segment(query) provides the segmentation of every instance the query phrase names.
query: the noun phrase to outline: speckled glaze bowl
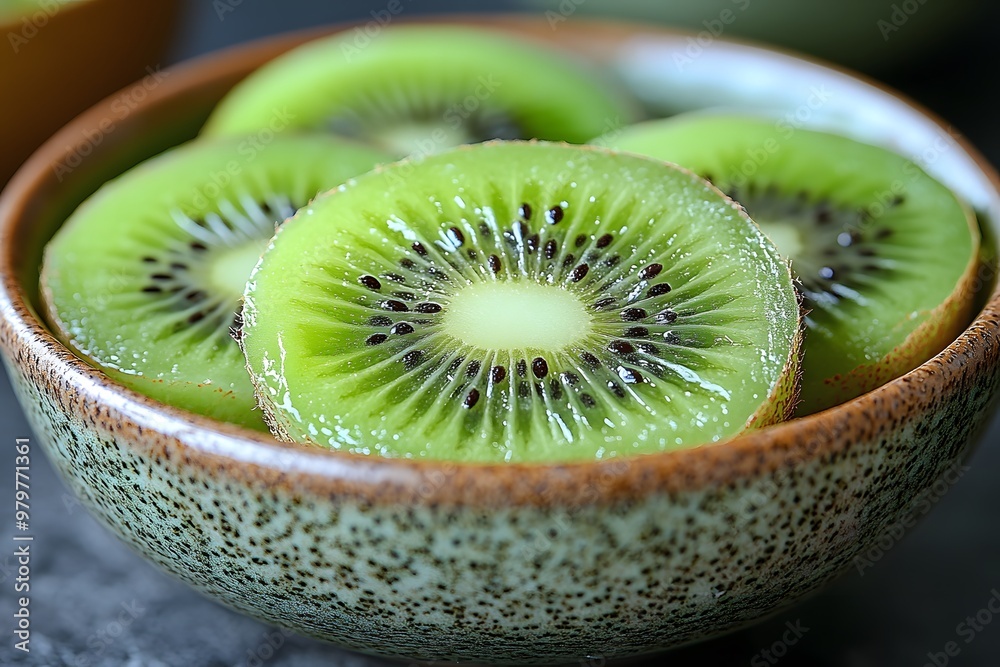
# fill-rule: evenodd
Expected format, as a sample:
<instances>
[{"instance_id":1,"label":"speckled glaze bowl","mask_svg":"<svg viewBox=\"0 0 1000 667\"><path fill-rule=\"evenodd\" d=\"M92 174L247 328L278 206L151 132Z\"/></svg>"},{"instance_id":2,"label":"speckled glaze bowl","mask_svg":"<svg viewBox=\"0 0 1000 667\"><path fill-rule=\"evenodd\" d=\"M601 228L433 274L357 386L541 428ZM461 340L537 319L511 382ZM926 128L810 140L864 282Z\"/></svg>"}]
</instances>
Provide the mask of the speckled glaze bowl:
<instances>
[{"instance_id":1,"label":"speckled glaze bowl","mask_svg":"<svg viewBox=\"0 0 1000 667\"><path fill-rule=\"evenodd\" d=\"M773 612L828 582L907 515L912 503L964 459L1000 384L1000 293L991 294L992 270L982 273L984 307L969 328L940 355L896 381L841 407L714 446L633 458L569 465L462 465L373 459L276 443L259 435L188 414L134 394L84 364L55 340L39 317L36 282L41 247L66 215L102 182L152 154L193 136L216 100L251 69L308 37L298 35L236 49L177 69L159 83L131 115L117 119L107 100L73 122L41 149L17 175L0 202L0 344L17 393L51 460L94 515L150 560L206 594L249 615L360 651L408 659L529 664L612 659L652 652L724 633ZM719 41L681 68L673 57L689 44L686 35L633 26L523 19L494 19L489 23L572 48L617 70L647 102L664 110L737 103L768 107L795 123L830 126L895 147L956 187L989 220L1000 220L997 177L972 148L913 105L852 76L771 51ZM103 140L95 146L88 137L103 126Z\"/></svg>"}]
</instances>

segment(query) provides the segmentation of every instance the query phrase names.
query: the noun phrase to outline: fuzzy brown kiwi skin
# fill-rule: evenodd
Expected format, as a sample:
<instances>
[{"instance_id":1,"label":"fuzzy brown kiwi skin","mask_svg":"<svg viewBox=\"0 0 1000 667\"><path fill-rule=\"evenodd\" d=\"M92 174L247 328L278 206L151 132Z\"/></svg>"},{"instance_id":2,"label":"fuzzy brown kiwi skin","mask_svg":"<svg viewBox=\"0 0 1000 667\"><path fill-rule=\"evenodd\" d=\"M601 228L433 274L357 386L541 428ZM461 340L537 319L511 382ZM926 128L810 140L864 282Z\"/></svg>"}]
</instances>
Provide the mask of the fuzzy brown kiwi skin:
<instances>
[{"instance_id":1,"label":"fuzzy brown kiwi skin","mask_svg":"<svg viewBox=\"0 0 1000 667\"><path fill-rule=\"evenodd\" d=\"M261 410L263 421L270 431L276 441L288 443L294 443L297 442L286 434L290 431L291 426L282 421L280 413L277 413L269 407L269 402L261 399L260 391L266 391L266 387L259 385L256 380L252 380L255 395L257 399L257 406ZM320 447L317 444L310 442L300 443Z\"/></svg>"},{"instance_id":2,"label":"fuzzy brown kiwi skin","mask_svg":"<svg viewBox=\"0 0 1000 667\"><path fill-rule=\"evenodd\" d=\"M803 344L805 326L801 292L796 290L798 305L796 333L788 359L766 400L747 421L740 433L767 427L791 419L800 403L800 390L802 374ZM274 410L271 402L262 399L262 394L269 390L260 383L248 360L246 366L253 386L257 404L262 413L263 420L277 441L293 443L298 441L287 434L293 430L282 413ZM734 200L713 184L690 170L674 163L667 163L703 182L721 197L729 202L739 215L759 229L742 204ZM615 152L595 145L583 145L577 147L594 153ZM781 263L788 280L796 283L788 260ZM315 199L337 195L340 186L319 194ZM380 164L373 169L373 173L381 173L392 164ZM407 157L397 164L419 162L420 157ZM236 339L246 357L242 332ZM278 238L287 225L282 223L271 242ZM246 318L246 298L243 299L240 316ZM308 206L299 209L289 220L299 217ZM460 146L453 150L469 150L473 146ZM521 143L553 143L531 140ZM252 274L248 283L254 279Z\"/></svg>"},{"instance_id":3,"label":"fuzzy brown kiwi skin","mask_svg":"<svg viewBox=\"0 0 1000 667\"><path fill-rule=\"evenodd\" d=\"M295 441L287 436L287 430L282 427L280 416L271 409L271 403L262 399L262 392L267 392L267 387L260 384L247 358L244 340L244 331L242 327L237 331L232 331L231 334L244 357L245 367L253 389L256 409L260 410L263 422L274 439L281 442L291 443ZM245 321L246 315L246 297L244 296L240 301L238 313L240 321ZM298 213L285 220L277 229L275 235L279 234L289 220L295 217ZM252 280L257 267L248 279ZM307 208L309 204L301 208Z\"/></svg>"},{"instance_id":4,"label":"fuzzy brown kiwi skin","mask_svg":"<svg viewBox=\"0 0 1000 667\"><path fill-rule=\"evenodd\" d=\"M282 419L282 412L272 410L273 403L262 398L263 393L268 391L268 387L258 381L258 377L253 370L247 360L246 369L252 385L257 409L261 411L262 420L276 441L288 443L297 442L288 435L290 428ZM246 360L246 353L242 334L235 338ZM314 445L310 443L300 443L301 444Z\"/></svg>"},{"instance_id":5,"label":"fuzzy brown kiwi skin","mask_svg":"<svg viewBox=\"0 0 1000 667\"><path fill-rule=\"evenodd\" d=\"M979 270L983 263L983 253L978 249L972 255L962 276L950 296L936 308L926 313L926 319L887 355L875 363L860 365L845 374L838 374L825 380L822 401L811 399L800 403L795 416L801 417L835 406L855 398L909 372L939 353L964 331L974 314L978 292ZM982 241L975 215L963 202L972 238L977 245Z\"/></svg>"},{"instance_id":6,"label":"fuzzy brown kiwi skin","mask_svg":"<svg viewBox=\"0 0 1000 667\"><path fill-rule=\"evenodd\" d=\"M273 410L271 402L263 399L263 393L268 391L268 386L261 384L248 359L245 346L245 330L242 326L237 332L233 332L232 336L238 345L245 361L245 368L252 386L255 400L256 408L260 410L263 422L275 440L281 442L292 443L298 442L288 435L289 430L284 424L281 413ZM341 186L337 186L329 190L318 194L278 226L270 242L269 247L286 227L287 223L300 215L302 210L306 210L318 197L335 196ZM246 322L248 317L247 306L247 293L241 298L238 314L241 322ZM248 279L248 283L252 282L260 265L260 259ZM385 165L379 164L373 171L381 171ZM314 444L312 443L298 443L302 444Z\"/></svg>"},{"instance_id":7,"label":"fuzzy brown kiwi skin","mask_svg":"<svg viewBox=\"0 0 1000 667\"><path fill-rule=\"evenodd\" d=\"M791 353L779 378L766 401L748 420L743 432L763 428L792 419L795 415L801 401L802 362L804 357L804 339L806 331L804 316L806 312L802 302L801 293L797 290L799 305L798 325ZM790 273L790 266L787 262L783 264Z\"/></svg>"}]
</instances>

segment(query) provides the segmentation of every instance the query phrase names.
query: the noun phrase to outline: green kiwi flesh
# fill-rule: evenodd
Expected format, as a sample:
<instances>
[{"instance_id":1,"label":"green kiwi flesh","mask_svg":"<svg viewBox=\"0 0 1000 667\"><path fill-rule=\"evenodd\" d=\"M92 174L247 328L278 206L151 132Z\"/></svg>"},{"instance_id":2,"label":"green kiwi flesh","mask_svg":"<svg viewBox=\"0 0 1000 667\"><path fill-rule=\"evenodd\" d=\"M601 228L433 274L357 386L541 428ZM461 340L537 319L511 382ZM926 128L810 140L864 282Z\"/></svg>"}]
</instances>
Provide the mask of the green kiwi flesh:
<instances>
[{"instance_id":1,"label":"green kiwi flesh","mask_svg":"<svg viewBox=\"0 0 1000 667\"><path fill-rule=\"evenodd\" d=\"M735 203L689 172L653 160L592 148L540 142L489 142L384 167L356 179L302 209L280 229L246 285L242 344L264 414L276 436L364 454L485 462L589 460L708 444L784 417L793 401L800 313L789 270L770 243Z\"/></svg>"},{"instance_id":2,"label":"green kiwi flesh","mask_svg":"<svg viewBox=\"0 0 1000 667\"><path fill-rule=\"evenodd\" d=\"M707 178L740 203L790 260L807 309L800 415L820 410L854 397L908 371L936 353L959 333L969 319L973 295L969 285L976 265L979 235L969 211L950 191L911 162L891 152L836 135L784 126L762 118L733 115L693 114L637 125L606 141L607 145L677 163Z\"/></svg>"},{"instance_id":3,"label":"green kiwi flesh","mask_svg":"<svg viewBox=\"0 0 1000 667\"><path fill-rule=\"evenodd\" d=\"M304 45L268 63L241 82L219 104L204 128L205 135L252 134L264 128L279 130L307 128L351 136L378 146L398 156L432 153L459 144L495 139L535 138L580 143L629 122L633 111L614 91L598 82L599 76L559 52L492 31L462 26L396 26L385 29L360 49L355 32L345 32Z\"/></svg>"},{"instance_id":4,"label":"green kiwi flesh","mask_svg":"<svg viewBox=\"0 0 1000 667\"><path fill-rule=\"evenodd\" d=\"M103 186L73 213L45 248L40 286L49 319L59 337L77 352L126 386L172 405L226 421L265 430L239 348L230 332L239 326L237 315L245 283L276 225L317 194L375 166L386 157L369 147L325 136L277 139L267 144L228 139L189 143L145 162Z\"/></svg>"},{"instance_id":5,"label":"green kiwi flesh","mask_svg":"<svg viewBox=\"0 0 1000 667\"><path fill-rule=\"evenodd\" d=\"M33 12L44 11L46 14L46 19L63 4L69 4L73 0L0 0L0 20L6 20L20 16L26 16Z\"/></svg>"}]
</instances>

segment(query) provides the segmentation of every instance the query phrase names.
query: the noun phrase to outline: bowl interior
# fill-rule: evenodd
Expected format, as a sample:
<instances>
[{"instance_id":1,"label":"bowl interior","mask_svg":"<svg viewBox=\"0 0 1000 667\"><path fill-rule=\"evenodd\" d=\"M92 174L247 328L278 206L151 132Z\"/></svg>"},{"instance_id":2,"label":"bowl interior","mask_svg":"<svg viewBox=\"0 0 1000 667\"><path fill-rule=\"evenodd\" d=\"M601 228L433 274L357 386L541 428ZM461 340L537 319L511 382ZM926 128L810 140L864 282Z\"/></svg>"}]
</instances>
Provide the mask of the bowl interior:
<instances>
[{"instance_id":1,"label":"bowl interior","mask_svg":"<svg viewBox=\"0 0 1000 667\"><path fill-rule=\"evenodd\" d=\"M951 186L972 205L993 231L1000 218L1000 199L991 168L950 129L910 103L851 75L788 55L753 46L718 41L694 60L679 67L676 55L688 47L688 35L660 29L583 21L562 24L554 34L542 18L474 19L477 21L561 44L613 70L654 113L665 115L685 110L715 107L753 108L796 126L833 129L896 150ZM31 196L4 197L0 212L21 222L7 229L19 251L9 260L31 308L40 313L37 282L43 246L69 214L103 183L145 159L196 136L216 101L239 80L270 58L330 29L274 38L197 60L172 70L153 83L142 81L123 92L143 90L142 98L129 113L119 114L113 105L122 92L87 111L36 152L7 189ZM981 294L988 297L995 276L991 274Z\"/></svg>"}]
</instances>

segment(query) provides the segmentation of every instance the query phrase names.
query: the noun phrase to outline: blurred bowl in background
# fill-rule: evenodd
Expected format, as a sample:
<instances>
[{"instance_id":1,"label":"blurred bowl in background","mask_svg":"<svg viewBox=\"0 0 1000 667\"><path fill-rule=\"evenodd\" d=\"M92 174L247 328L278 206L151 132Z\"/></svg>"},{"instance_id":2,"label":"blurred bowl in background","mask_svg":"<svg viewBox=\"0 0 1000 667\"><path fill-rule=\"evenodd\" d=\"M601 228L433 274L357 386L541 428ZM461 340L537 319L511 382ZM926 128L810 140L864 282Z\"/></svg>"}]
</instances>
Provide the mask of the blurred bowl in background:
<instances>
[{"instance_id":1,"label":"blurred bowl in background","mask_svg":"<svg viewBox=\"0 0 1000 667\"><path fill-rule=\"evenodd\" d=\"M125 85L157 71L174 31L180 4L178 0L157 0L153 2L134 2L130 0L0 0L0 35L4 43L0 48L0 91L5 101L0 108L0 188L37 146L78 113Z\"/></svg>"},{"instance_id":2,"label":"blurred bowl in background","mask_svg":"<svg viewBox=\"0 0 1000 667\"><path fill-rule=\"evenodd\" d=\"M693 31L691 49L704 48L717 38L748 38L794 49L865 71L881 72L940 46L958 33L978 13L985 13L992 5L984 0L951 0L944 2L921 0L842 0L838 2L804 3L792 0L518 0L527 9L545 11L551 25L555 26L574 13L656 21Z\"/></svg>"}]
</instances>

